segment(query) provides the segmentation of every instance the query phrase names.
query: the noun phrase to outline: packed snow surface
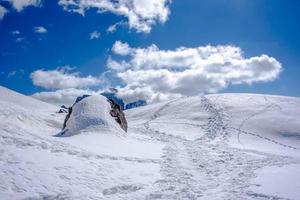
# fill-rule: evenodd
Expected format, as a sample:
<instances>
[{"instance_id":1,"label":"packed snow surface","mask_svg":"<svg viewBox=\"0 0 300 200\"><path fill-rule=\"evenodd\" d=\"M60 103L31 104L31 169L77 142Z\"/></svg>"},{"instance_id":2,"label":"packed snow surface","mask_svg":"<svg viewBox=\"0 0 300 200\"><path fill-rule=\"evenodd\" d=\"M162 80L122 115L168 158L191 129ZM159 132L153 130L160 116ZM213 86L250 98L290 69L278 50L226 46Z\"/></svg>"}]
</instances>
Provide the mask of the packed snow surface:
<instances>
[{"instance_id":1,"label":"packed snow surface","mask_svg":"<svg viewBox=\"0 0 300 200\"><path fill-rule=\"evenodd\" d=\"M299 179L300 181L300 98L249 94L221 94L180 98L125 111L129 127L126 135L109 116L109 103L99 110L96 105L100 102L106 103L105 98L93 97L79 104L73 119L67 125L71 131L69 137L55 137L61 130L65 114L57 113L59 108L0 87L0 199L147 199L231 199L300 199Z\"/></svg>"}]
</instances>

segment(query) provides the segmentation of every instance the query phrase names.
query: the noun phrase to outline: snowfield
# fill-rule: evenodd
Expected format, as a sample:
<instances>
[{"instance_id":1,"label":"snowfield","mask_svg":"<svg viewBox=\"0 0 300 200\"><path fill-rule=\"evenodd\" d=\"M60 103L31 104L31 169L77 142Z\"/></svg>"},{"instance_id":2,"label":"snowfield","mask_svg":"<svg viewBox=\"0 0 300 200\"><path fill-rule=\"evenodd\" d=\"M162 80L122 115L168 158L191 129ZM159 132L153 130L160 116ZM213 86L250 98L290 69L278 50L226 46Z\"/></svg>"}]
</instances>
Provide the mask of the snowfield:
<instances>
[{"instance_id":1,"label":"snowfield","mask_svg":"<svg viewBox=\"0 0 300 200\"><path fill-rule=\"evenodd\" d=\"M55 137L62 129L65 114L57 113L59 108L12 91L0 86L0 199L151 199L201 199L205 200L266 199L300 199L300 98L251 94L219 94L194 97L185 97L132 109L125 112L129 127L127 134L110 119L106 110L99 111L94 103L78 106L87 106L88 113L78 113L79 118L71 120L69 126L73 132L67 137ZM87 117L108 126L92 126L80 117Z\"/></svg>"}]
</instances>

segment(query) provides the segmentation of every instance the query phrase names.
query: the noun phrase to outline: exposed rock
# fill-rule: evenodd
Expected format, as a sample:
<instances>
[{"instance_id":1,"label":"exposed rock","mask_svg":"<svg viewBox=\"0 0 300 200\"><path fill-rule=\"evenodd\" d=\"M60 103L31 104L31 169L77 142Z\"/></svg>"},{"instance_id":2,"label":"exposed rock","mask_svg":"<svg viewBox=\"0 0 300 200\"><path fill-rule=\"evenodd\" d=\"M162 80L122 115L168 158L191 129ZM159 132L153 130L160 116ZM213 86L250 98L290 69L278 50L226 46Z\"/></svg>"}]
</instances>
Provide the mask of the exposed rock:
<instances>
[{"instance_id":1,"label":"exposed rock","mask_svg":"<svg viewBox=\"0 0 300 200\"><path fill-rule=\"evenodd\" d=\"M120 106L121 105L119 105L113 100L109 100L109 101L111 105L111 109L110 113L112 117L114 117L116 121L120 124L121 128L126 132L127 132L128 124L127 126L127 121L125 117L125 115Z\"/></svg>"},{"instance_id":2,"label":"exposed rock","mask_svg":"<svg viewBox=\"0 0 300 200\"><path fill-rule=\"evenodd\" d=\"M125 108L125 104L123 100L124 99L122 99L118 97L117 96L115 92L104 92L100 94L102 95L111 100L112 100L119 105L122 110L126 109ZM112 89L111 91L113 91Z\"/></svg>"},{"instance_id":3,"label":"exposed rock","mask_svg":"<svg viewBox=\"0 0 300 200\"><path fill-rule=\"evenodd\" d=\"M73 107L74 105L82 100L87 97L92 96L90 95L84 95L77 97L74 104L73 103Z\"/></svg>"},{"instance_id":4,"label":"exposed rock","mask_svg":"<svg viewBox=\"0 0 300 200\"><path fill-rule=\"evenodd\" d=\"M63 124L63 131L66 127L66 126L68 119L69 119L72 112L72 107L69 107L68 110L68 114L67 114Z\"/></svg>"},{"instance_id":5,"label":"exposed rock","mask_svg":"<svg viewBox=\"0 0 300 200\"><path fill-rule=\"evenodd\" d=\"M64 105L62 105L61 108L64 109L68 109L68 107Z\"/></svg>"},{"instance_id":6,"label":"exposed rock","mask_svg":"<svg viewBox=\"0 0 300 200\"><path fill-rule=\"evenodd\" d=\"M68 108L64 105L63 105L59 108L61 109L57 112L60 113L68 113Z\"/></svg>"}]
</instances>

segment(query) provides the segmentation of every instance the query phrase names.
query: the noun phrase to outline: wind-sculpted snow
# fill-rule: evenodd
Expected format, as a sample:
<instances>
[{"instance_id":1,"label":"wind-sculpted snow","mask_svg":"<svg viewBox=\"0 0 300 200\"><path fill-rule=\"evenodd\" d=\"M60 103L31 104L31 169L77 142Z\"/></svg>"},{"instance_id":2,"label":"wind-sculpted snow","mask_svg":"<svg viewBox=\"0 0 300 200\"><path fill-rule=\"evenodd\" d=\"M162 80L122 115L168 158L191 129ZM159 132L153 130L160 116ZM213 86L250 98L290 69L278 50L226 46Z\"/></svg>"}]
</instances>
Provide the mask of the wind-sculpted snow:
<instances>
[{"instance_id":1,"label":"wind-sculpted snow","mask_svg":"<svg viewBox=\"0 0 300 200\"><path fill-rule=\"evenodd\" d=\"M300 147L300 102L299 98L246 94L222 94L197 97L185 97L129 110L125 114L130 126L126 135L118 125L101 126L106 122L83 120L79 123L88 125L83 128L85 134L76 134L71 137L53 137L62 127L64 115L56 113L57 108L21 95L0 87L0 199L164 199L212 199L216 200L257 199L261 200L272 199L300 199L299 189ZM88 109L93 117L94 106ZM73 121L76 128L78 121ZM78 115L82 114L79 108Z\"/></svg>"},{"instance_id":2,"label":"wind-sculpted snow","mask_svg":"<svg viewBox=\"0 0 300 200\"><path fill-rule=\"evenodd\" d=\"M70 136L72 135L90 131L95 132L116 132L114 133L122 132L120 126L116 121L110 114L111 110L111 105L106 97L99 95L94 95L85 98L78 102L74 104L72 108L72 112L66 123L66 128L57 136Z\"/></svg>"}]
</instances>

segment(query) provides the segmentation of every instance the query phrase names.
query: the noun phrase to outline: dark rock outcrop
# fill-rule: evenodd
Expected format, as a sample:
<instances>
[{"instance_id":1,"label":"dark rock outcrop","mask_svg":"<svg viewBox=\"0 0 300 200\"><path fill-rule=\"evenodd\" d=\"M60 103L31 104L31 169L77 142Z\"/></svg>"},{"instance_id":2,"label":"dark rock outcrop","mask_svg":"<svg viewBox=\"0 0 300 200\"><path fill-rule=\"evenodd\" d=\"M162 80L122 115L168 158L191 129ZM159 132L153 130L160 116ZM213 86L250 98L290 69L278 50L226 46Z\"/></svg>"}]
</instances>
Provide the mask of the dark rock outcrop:
<instances>
[{"instance_id":1,"label":"dark rock outcrop","mask_svg":"<svg viewBox=\"0 0 300 200\"><path fill-rule=\"evenodd\" d=\"M66 128L66 124L68 120L69 119L72 112L72 107L69 107L68 110L68 114L67 114L63 124L63 126L62 130L64 130Z\"/></svg>"},{"instance_id":2,"label":"dark rock outcrop","mask_svg":"<svg viewBox=\"0 0 300 200\"><path fill-rule=\"evenodd\" d=\"M73 103L73 107L74 105L82 100L87 97L92 96L90 95L84 95L77 97L74 104Z\"/></svg>"},{"instance_id":3,"label":"dark rock outcrop","mask_svg":"<svg viewBox=\"0 0 300 200\"><path fill-rule=\"evenodd\" d=\"M126 132L127 132L128 124L127 126L127 121L125 117L125 115L121 108L121 106L117 104L114 100L109 100L109 102L111 105L111 109L110 113L112 117L114 117L118 124L120 124L120 127Z\"/></svg>"},{"instance_id":4,"label":"dark rock outcrop","mask_svg":"<svg viewBox=\"0 0 300 200\"><path fill-rule=\"evenodd\" d=\"M63 105L59 108L61 109L57 112L60 113L68 113L68 108L64 105Z\"/></svg>"},{"instance_id":5,"label":"dark rock outcrop","mask_svg":"<svg viewBox=\"0 0 300 200\"><path fill-rule=\"evenodd\" d=\"M100 94L102 95L111 100L112 100L119 105L122 110L126 109L125 108L125 104L123 100L124 99L122 99L118 97L117 96L115 92L104 92Z\"/></svg>"}]
</instances>

